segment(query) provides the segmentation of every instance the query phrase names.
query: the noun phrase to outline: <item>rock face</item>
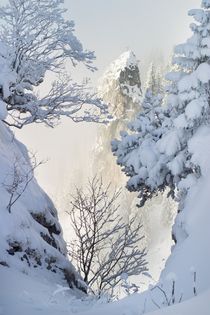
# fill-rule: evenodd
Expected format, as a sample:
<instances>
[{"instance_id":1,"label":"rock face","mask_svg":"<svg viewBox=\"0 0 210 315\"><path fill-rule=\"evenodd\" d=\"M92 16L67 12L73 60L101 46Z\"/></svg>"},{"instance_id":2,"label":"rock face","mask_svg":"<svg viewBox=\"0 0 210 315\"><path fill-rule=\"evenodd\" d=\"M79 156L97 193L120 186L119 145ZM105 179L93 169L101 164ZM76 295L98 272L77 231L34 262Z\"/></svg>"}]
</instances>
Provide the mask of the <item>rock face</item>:
<instances>
[{"instance_id":1,"label":"rock face","mask_svg":"<svg viewBox=\"0 0 210 315\"><path fill-rule=\"evenodd\" d=\"M51 200L39 186L34 177L33 172L34 165L30 160L26 147L15 139L14 135L0 120L0 196L1 200L0 205L0 265L18 270L30 275L31 274L64 284L67 282L70 288L77 288L85 290L80 277L72 265L67 258L66 244L63 239L61 226L58 221L57 212Z\"/></svg>"},{"instance_id":2,"label":"rock face","mask_svg":"<svg viewBox=\"0 0 210 315\"><path fill-rule=\"evenodd\" d=\"M126 182L121 179L126 177L121 172L119 167L117 167L116 163L111 151L111 141L115 138L119 136L120 131L125 129L127 124L135 115L139 110L142 92L141 87L140 73L137 60L135 54L131 51L126 51L113 62L110 65L104 74L100 82L99 93L104 101L109 104L109 110L115 119L107 126L102 126L99 128L96 151L94 152L95 158L93 165L94 171L96 170L102 174L105 181L110 181L110 173L107 172L107 165L109 165L109 170L112 175L111 179L113 184L118 186Z\"/></svg>"},{"instance_id":3,"label":"rock face","mask_svg":"<svg viewBox=\"0 0 210 315\"><path fill-rule=\"evenodd\" d=\"M142 91L141 90L141 86L140 73L137 60L134 53L132 51L128 51L121 54L119 58L112 62L101 80L99 88L99 93L103 100L110 104L110 113L114 116L116 120L120 120L121 124L123 119L127 119L132 116L131 112L135 112L139 108L139 104L141 100Z\"/></svg>"}]
</instances>

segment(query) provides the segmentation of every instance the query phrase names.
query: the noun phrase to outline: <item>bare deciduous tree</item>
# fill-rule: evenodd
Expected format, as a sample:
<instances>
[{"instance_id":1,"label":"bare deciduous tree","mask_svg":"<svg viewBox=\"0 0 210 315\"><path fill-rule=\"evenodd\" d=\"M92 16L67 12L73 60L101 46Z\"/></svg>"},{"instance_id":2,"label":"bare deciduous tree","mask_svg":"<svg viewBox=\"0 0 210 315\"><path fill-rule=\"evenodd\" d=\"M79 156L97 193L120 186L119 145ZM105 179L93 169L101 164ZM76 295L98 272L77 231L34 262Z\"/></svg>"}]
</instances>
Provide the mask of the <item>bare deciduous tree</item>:
<instances>
[{"instance_id":1,"label":"bare deciduous tree","mask_svg":"<svg viewBox=\"0 0 210 315\"><path fill-rule=\"evenodd\" d=\"M13 206L22 195L25 191L31 181L33 180L34 176L34 172L37 167L44 163L43 161L37 162L36 156L33 154L31 158L31 165L24 165L24 162L22 161L17 157L15 157L11 173L7 175L5 180L2 185L4 186L6 190L9 194L9 201L7 207L8 212L11 213L11 210Z\"/></svg>"},{"instance_id":2,"label":"bare deciduous tree","mask_svg":"<svg viewBox=\"0 0 210 315\"><path fill-rule=\"evenodd\" d=\"M71 221L76 237L69 245L69 254L71 258L76 265L84 280L92 292L99 295L103 292L107 292L112 296L116 287L122 280L122 275L132 276L133 275L138 275L147 270L147 263L145 259L146 251L139 248L139 242L144 238L141 234L141 229L142 225L133 217L127 222L119 215L119 205L116 204L117 200L120 195L120 190L116 190L111 195L110 190L110 185L104 186L102 180L95 177L89 181L86 192L76 187L76 192L71 201L71 209L69 213Z\"/></svg>"}]
</instances>

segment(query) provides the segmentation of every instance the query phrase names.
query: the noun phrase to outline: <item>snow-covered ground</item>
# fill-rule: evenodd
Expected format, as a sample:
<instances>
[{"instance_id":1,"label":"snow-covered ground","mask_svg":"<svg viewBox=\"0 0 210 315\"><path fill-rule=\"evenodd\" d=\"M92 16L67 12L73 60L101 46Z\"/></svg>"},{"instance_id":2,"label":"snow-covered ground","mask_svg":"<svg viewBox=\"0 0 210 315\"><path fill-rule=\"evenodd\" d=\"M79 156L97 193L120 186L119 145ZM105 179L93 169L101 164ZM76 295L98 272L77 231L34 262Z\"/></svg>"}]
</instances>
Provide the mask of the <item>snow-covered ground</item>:
<instances>
[{"instance_id":1,"label":"snow-covered ground","mask_svg":"<svg viewBox=\"0 0 210 315\"><path fill-rule=\"evenodd\" d=\"M21 272L16 268L0 267L0 297L1 315L38 315L82 314L93 315L104 314L117 315L138 315L146 313L150 313L156 315L210 315L210 275L209 271L210 261L210 252L209 247L210 231L209 227L210 217L209 207L210 201L209 186L210 188L210 170L208 159L210 152L210 127L201 127L192 139L190 143L190 148L194 160L200 165L203 176L189 188L187 198L182 212L177 216L176 223L177 232L180 237L161 275L161 279L159 284L166 294L168 299L171 300L171 292L172 282L175 281L175 305L166 308L166 299L163 293L157 288L151 288L142 294L135 294L120 301L107 304L103 301L97 301L90 298L79 299L76 292L66 288L65 282L61 283L59 278L50 278L46 271L39 271L39 274L31 272ZM196 281L194 281L194 273L196 273ZM158 310L159 306L164 309Z\"/></svg>"},{"instance_id":2,"label":"snow-covered ground","mask_svg":"<svg viewBox=\"0 0 210 315\"><path fill-rule=\"evenodd\" d=\"M142 300L137 293L120 301L107 304L102 302L92 300L87 298L82 301L77 298L73 291L68 290L64 287L51 283L43 277L42 279L36 279L9 269L0 266L0 277L1 281L0 294L0 315L71 315L75 314L94 315L139 315L144 314L142 311ZM147 313L149 315L210 315L210 290L208 290L198 296L181 303L162 309Z\"/></svg>"}]
</instances>

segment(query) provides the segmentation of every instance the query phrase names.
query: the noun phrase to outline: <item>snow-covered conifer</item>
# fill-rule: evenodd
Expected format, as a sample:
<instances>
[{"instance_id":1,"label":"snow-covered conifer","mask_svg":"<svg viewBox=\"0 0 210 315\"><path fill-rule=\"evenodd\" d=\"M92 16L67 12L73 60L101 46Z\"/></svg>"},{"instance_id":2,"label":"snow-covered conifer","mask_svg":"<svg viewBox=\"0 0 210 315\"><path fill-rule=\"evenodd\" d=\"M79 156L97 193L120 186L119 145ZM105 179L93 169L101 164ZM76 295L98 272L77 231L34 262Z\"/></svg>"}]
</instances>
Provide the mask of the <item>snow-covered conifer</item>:
<instances>
[{"instance_id":1,"label":"snow-covered conifer","mask_svg":"<svg viewBox=\"0 0 210 315\"><path fill-rule=\"evenodd\" d=\"M155 66L151 63L148 73L144 97L141 106L142 108L140 112L132 122L128 125L131 132L121 132L121 141L115 140L112 143L112 149L114 153L118 158L118 164L123 165L125 174L131 177L127 184L127 188L132 191L139 191L140 193L141 204L143 205L146 200L151 194L150 189L145 185L144 180L147 175L147 168L151 167L154 162L155 148L155 141L160 138L162 133L162 125L161 125L163 113L161 106L163 95L161 94L162 90ZM139 170L140 174L137 174L137 170ZM126 165L124 162L126 159Z\"/></svg>"},{"instance_id":2,"label":"snow-covered conifer","mask_svg":"<svg viewBox=\"0 0 210 315\"><path fill-rule=\"evenodd\" d=\"M189 15L194 17L196 22L190 25L194 35L183 44L176 46L175 51L174 62L177 70L168 74L166 79L172 82L167 88L167 97L166 104L158 115L155 115L155 123L154 128L147 124L149 118L148 114L144 117L140 114L137 118L133 134L122 133L121 140L113 142L113 152L118 158L118 162L129 177L128 186L129 190L136 190L140 192L140 196L143 201L154 193L169 186L172 190L176 187L181 191L186 190L190 185L196 181L196 177L199 176L199 170L192 160L188 145L190 140L197 130L203 124L209 124L210 64L209 65L210 49L210 20L209 1L202 1L203 9L189 11Z\"/></svg>"}]
</instances>

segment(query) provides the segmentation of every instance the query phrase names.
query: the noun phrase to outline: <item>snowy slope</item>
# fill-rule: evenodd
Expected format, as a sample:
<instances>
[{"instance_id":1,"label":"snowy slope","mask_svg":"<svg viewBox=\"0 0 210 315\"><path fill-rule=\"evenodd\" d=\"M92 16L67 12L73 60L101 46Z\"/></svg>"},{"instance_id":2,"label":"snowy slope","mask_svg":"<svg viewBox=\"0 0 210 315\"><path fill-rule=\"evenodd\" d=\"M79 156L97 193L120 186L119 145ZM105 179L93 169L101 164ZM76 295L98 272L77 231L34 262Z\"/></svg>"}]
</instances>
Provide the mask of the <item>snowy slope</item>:
<instances>
[{"instance_id":1,"label":"snowy slope","mask_svg":"<svg viewBox=\"0 0 210 315\"><path fill-rule=\"evenodd\" d=\"M56 315L70 315L74 314L95 315L139 315L144 314L142 311L142 299L136 294L117 302L106 304L102 302L86 298L82 301L73 296L71 291L64 287L44 281L41 279L35 279L18 272L0 267L0 277L1 281L0 296L0 315ZM145 306L145 312L149 315L209 315L210 305L210 290L209 290L196 297L182 303L178 304L159 310L156 307L154 311L148 313ZM4 288L2 288L2 283L4 284Z\"/></svg>"},{"instance_id":2,"label":"snowy slope","mask_svg":"<svg viewBox=\"0 0 210 315\"><path fill-rule=\"evenodd\" d=\"M11 267L0 266L0 305L1 315L29 314L33 315L38 314L45 315L50 314L55 315L76 313L89 315L108 314L138 315L154 311L153 315L210 315L210 275L209 271L210 261L210 251L209 247L210 231L209 227L210 221L209 205L210 201L210 166L209 162L210 148L210 127L200 127L189 144L193 159L201 168L202 176L195 182L190 184L184 208L177 217L174 228L178 242L175 246L163 272L161 278L162 287L170 299L172 281L176 282L175 297L177 302L182 294L182 303L164 309L159 312L157 305L166 307L166 301L164 295L156 289L150 290L142 294L137 294L118 302L107 305L100 305L87 299L82 301L76 299L67 288L67 283L62 279L61 275L47 272L45 268L28 268L26 261L21 261L19 252L15 256L7 254L8 241L12 236L21 241L31 239L31 246L37 246L41 250L47 246L40 238L38 232L40 228L31 219L29 209L39 210L48 207L53 209L55 222L56 214L51 202L34 180L30 185L27 192L12 209L11 214L7 213L6 208L8 197L4 187L0 187L1 198L0 247L1 261L5 261ZM1 181L5 181L5 176L9 171L13 161L14 153L28 161L27 153L24 147L14 139L13 134L0 122L0 148L1 152L0 159L1 166L0 173ZM67 263L64 256L56 251L56 255L61 261ZM194 283L193 276L196 271L196 283ZM51 253L57 249L47 248ZM198 296L194 297L194 286ZM64 285L64 290L60 287Z\"/></svg>"},{"instance_id":3,"label":"snowy slope","mask_svg":"<svg viewBox=\"0 0 210 315\"><path fill-rule=\"evenodd\" d=\"M65 283L64 278L68 281L69 286L80 286L80 279L71 263L67 260L65 243L62 236L62 232L60 224L58 223L57 212L51 200L39 186L33 176L32 167L26 147L16 140L13 133L0 120L0 200L0 265L15 270L20 271L26 274L32 274L42 278L43 274L46 278L53 279L58 282ZM8 207L10 200L14 201L10 209ZM31 178L26 187L25 186L29 178ZM17 198L19 194L21 198Z\"/></svg>"},{"instance_id":4,"label":"snowy slope","mask_svg":"<svg viewBox=\"0 0 210 315\"><path fill-rule=\"evenodd\" d=\"M196 183L192 184L189 188L184 208L177 217L174 228L178 242L174 248L165 268L162 274L162 279L170 272L175 273L176 280L178 289L183 292L184 298L192 297L193 279L193 273L196 272L196 285L198 293L210 289L210 274L209 270L210 262L210 250L209 246L210 234L210 213L209 209L210 201L210 196L209 192L210 186L210 165L209 161L210 151L210 127L201 127L190 141L189 145L193 161L200 166L202 175L200 179L198 179Z\"/></svg>"}]
</instances>

